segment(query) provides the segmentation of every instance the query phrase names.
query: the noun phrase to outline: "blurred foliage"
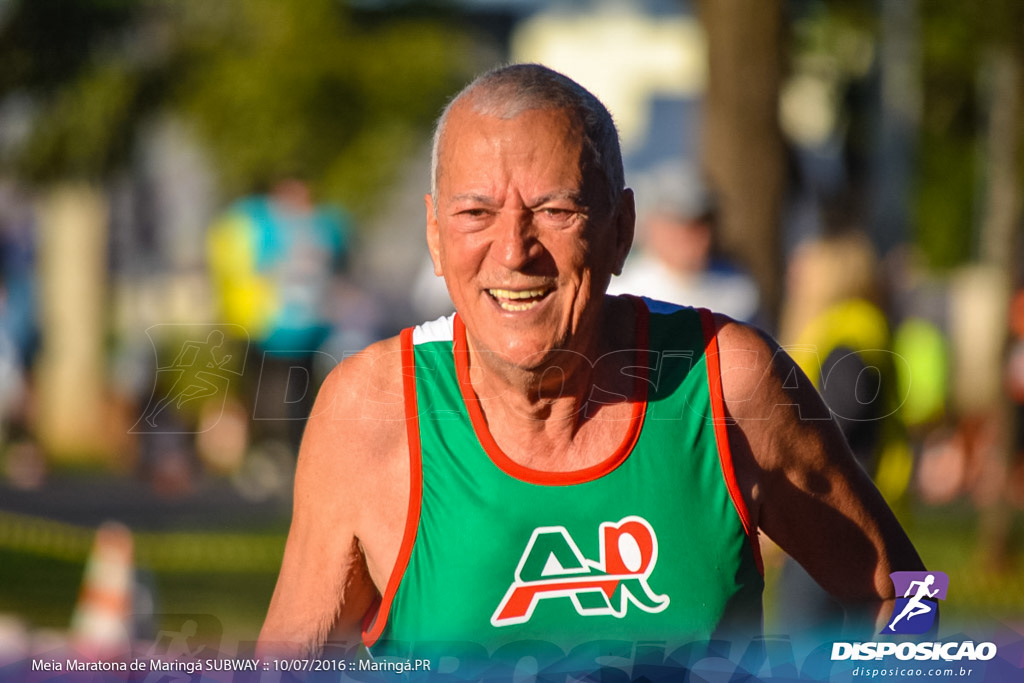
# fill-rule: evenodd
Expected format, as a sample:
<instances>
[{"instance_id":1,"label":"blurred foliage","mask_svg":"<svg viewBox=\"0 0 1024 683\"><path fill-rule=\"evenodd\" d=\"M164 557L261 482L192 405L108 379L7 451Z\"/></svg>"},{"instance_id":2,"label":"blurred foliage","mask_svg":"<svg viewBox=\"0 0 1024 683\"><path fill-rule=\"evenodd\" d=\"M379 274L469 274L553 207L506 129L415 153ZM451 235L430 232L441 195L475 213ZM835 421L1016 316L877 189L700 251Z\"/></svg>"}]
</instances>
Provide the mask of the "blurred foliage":
<instances>
[{"instance_id":1,"label":"blurred foliage","mask_svg":"<svg viewBox=\"0 0 1024 683\"><path fill-rule=\"evenodd\" d=\"M1024 4L1016 0L993 0L983 3L966 3L955 0L918 0L918 66L921 102L914 177L914 195L907 200L912 203L914 239L933 266L946 269L976 258L985 186L984 153L988 111L987 61L994 49L1024 50ZM876 152L876 109L879 93L877 65L881 27L879 19L880 0L793 0L792 5L800 9L803 22L793 33L795 54L826 55L842 73L836 77L846 96L841 105L847 157L853 174L871 167L864 162ZM859 70L861 52L857 48L857 36L867 37L874 46L871 68Z\"/></svg>"},{"instance_id":2,"label":"blurred foliage","mask_svg":"<svg viewBox=\"0 0 1024 683\"><path fill-rule=\"evenodd\" d=\"M914 206L917 240L933 265L941 268L958 265L976 255L977 215L981 201L979 179L984 122L979 100L977 79L980 69L978 7L972 3L960 3L938 0L932 2L927 13L922 17L921 58L923 96L918 183Z\"/></svg>"},{"instance_id":3,"label":"blurred foliage","mask_svg":"<svg viewBox=\"0 0 1024 683\"><path fill-rule=\"evenodd\" d=\"M0 101L11 96L30 101L32 124L26 137L0 156L26 178L43 183L68 178L100 180L131 159L136 135L148 118L170 112L189 121L216 165L224 193L231 196L252 191L285 174L305 177L325 196L361 211L372 205L376 193L440 111L446 96L467 79L469 42L448 13L435 7L429 16L413 7L385 12L355 11L341 0L13 0L0 23Z\"/></svg>"},{"instance_id":4,"label":"blurred foliage","mask_svg":"<svg viewBox=\"0 0 1024 683\"><path fill-rule=\"evenodd\" d=\"M1024 5L1017 0L991 0L985 3L964 3L953 0L930 0L922 4L922 78L923 90L918 193L916 199L918 240L936 267L952 266L978 256L978 234L984 210L986 136L993 92L988 77L992 57L997 51L1008 50L1015 53L1018 63L1024 55ZM1024 97L1024 82L1018 81L1016 97ZM1024 156L1018 149L1018 160L1024 162Z\"/></svg>"}]
</instances>

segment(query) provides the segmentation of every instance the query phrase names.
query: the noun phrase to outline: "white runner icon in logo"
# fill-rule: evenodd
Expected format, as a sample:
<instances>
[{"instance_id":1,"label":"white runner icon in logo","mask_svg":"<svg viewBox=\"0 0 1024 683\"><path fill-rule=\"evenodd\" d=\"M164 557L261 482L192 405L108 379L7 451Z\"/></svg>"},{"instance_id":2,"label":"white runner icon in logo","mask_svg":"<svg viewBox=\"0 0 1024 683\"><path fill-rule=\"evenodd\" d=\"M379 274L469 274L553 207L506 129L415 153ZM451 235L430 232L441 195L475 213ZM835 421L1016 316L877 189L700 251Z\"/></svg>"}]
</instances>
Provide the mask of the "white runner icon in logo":
<instances>
[{"instance_id":1,"label":"white runner icon in logo","mask_svg":"<svg viewBox=\"0 0 1024 683\"><path fill-rule=\"evenodd\" d=\"M899 615L894 618L888 627L890 631L895 631L895 625L901 620L905 618L909 620L916 616L929 613L935 608L922 600L934 597L939 593L938 587L933 591L928 590L935 582L934 574L928 574L924 580L911 582L903 597L910 598ZM917 593L911 598L911 594L917 586Z\"/></svg>"}]
</instances>

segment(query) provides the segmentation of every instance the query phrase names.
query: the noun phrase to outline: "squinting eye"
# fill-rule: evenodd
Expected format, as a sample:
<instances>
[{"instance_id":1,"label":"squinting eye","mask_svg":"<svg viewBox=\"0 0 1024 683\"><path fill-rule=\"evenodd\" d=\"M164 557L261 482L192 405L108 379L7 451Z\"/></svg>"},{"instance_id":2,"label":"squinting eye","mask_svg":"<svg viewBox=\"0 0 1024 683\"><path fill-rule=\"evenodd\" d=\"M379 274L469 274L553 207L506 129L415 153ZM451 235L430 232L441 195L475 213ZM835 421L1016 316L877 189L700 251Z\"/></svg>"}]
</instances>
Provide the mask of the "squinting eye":
<instances>
[{"instance_id":1,"label":"squinting eye","mask_svg":"<svg viewBox=\"0 0 1024 683\"><path fill-rule=\"evenodd\" d=\"M565 220L570 218L575 215L576 212L570 209L551 207L540 209L540 213L544 216L552 219Z\"/></svg>"},{"instance_id":2,"label":"squinting eye","mask_svg":"<svg viewBox=\"0 0 1024 683\"><path fill-rule=\"evenodd\" d=\"M472 209L465 209L457 212L455 216L462 221L479 222L487 219L492 213L488 210L483 208L476 208Z\"/></svg>"},{"instance_id":3,"label":"squinting eye","mask_svg":"<svg viewBox=\"0 0 1024 683\"><path fill-rule=\"evenodd\" d=\"M570 225L578 214L575 210L553 207L539 209L538 213L541 220L555 226L566 226Z\"/></svg>"},{"instance_id":4,"label":"squinting eye","mask_svg":"<svg viewBox=\"0 0 1024 683\"><path fill-rule=\"evenodd\" d=\"M481 230L485 228L493 222L493 212L486 208L468 208L457 211L453 214L451 224L461 231L466 232L471 232Z\"/></svg>"}]
</instances>

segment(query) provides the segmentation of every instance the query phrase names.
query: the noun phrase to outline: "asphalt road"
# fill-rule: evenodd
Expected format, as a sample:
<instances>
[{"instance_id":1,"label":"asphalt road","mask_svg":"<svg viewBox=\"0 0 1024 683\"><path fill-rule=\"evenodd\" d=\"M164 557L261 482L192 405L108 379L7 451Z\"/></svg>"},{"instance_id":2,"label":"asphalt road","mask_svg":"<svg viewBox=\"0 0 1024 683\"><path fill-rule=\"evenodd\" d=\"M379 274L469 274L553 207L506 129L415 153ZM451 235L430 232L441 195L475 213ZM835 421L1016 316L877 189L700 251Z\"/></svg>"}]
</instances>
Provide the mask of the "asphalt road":
<instances>
[{"instance_id":1,"label":"asphalt road","mask_svg":"<svg viewBox=\"0 0 1024 683\"><path fill-rule=\"evenodd\" d=\"M254 496L251 486L237 485L227 478L204 477L192 483L189 491L159 494L146 482L132 476L93 474L65 474L48 478L39 488L28 490L17 488L6 482L0 483L0 510L90 527L109 520L119 521L137 530L155 531L196 529L239 530L286 529L291 507L285 485L272 494L262 491ZM249 495L243 495L242 491L250 491Z\"/></svg>"}]
</instances>

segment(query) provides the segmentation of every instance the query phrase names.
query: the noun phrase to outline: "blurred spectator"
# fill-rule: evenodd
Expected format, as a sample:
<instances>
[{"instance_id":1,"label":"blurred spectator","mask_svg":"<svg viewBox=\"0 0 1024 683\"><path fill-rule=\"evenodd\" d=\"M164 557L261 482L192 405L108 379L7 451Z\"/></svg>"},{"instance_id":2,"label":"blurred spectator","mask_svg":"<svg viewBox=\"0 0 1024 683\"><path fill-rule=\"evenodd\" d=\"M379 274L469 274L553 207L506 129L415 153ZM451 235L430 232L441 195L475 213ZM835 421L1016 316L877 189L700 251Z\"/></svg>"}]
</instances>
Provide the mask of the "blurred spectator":
<instances>
[{"instance_id":1,"label":"blurred spectator","mask_svg":"<svg viewBox=\"0 0 1024 683\"><path fill-rule=\"evenodd\" d=\"M916 475L919 496L924 502L934 505L946 504L965 494L981 509L1001 503L1010 473L1006 470L1013 433L1015 390L1015 357L1019 351L1016 347L1015 312L1006 283L1000 274L984 263L959 267L948 277L947 299L948 317L943 328L948 338L948 407L924 435Z\"/></svg>"},{"instance_id":2,"label":"blurred spectator","mask_svg":"<svg viewBox=\"0 0 1024 683\"><path fill-rule=\"evenodd\" d=\"M622 276L612 281L608 291L613 294L631 293L669 302L708 308L742 321L752 321L758 312L759 291L751 278L717 256L715 252L715 235L716 205L714 195L691 167L672 164L660 168L654 175L652 187L646 190L654 199L650 207L641 217L640 251L627 261Z\"/></svg>"},{"instance_id":3,"label":"blurred spectator","mask_svg":"<svg viewBox=\"0 0 1024 683\"><path fill-rule=\"evenodd\" d=\"M35 280L35 226L30 204L12 183L3 183L0 187L0 443L6 450L4 471L15 484L28 487L39 485L44 472L43 460L37 448L25 437L30 427L31 393L31 367L38 349L39 338Z\"/></svg>"},{"instance_id":4,"label":"blurred spectator","mask_svg":"<svg viewBox=\"0 0 1024 683\"><path fill-rule=\"evenodd\" d=\"M278 182L268 195L246 198L233 205L210 229L208 245L210 262L223 322L240 325L262 349L301 356L317 349L330 332L331 323L327 315L327 297L334 275L342 268L348 249L348 218L334 207L318 207L313 202L309 188L301 181L289 179Z\"/></svg>"},{"instance_id":5,"label":"blurred spectator","mask_svg":"<svg viewBox=\"0 0 1024 683\"><path fill-rule=\"evenodd\" d=\"M894 416L898 403L896 379L888 321L881 307L880 270L874 251L867 237L859 232L847 232L806 242L797 248L790 262L780 336L787 349L822 394L858 459L869 473L876 475L882 448L891 440L900 438L885 418ZM906 485L905 479L895 488L881 488L890 500L901 495Z\"/></svg>"},{"instance_id":6,"label":"blurred spectator","mask_svg":"<svg viewBox=\"0 0 1024 683\"><path fill-rule=\"evenodd\" d=\"M246 392L256 438L281 439L296 447L315 392L313 368L317 352L331 334L334 322L330 298L338 274L344 269L349 249L349 217L337 207L314 204L308 185L298 179L286 179L275 184L269 194L242 199L229 208L210 228L207 247L212 276L222 322L231 325L227 330L247 334L254 351L246 364Z\"/></svg>"},{"instance_id":7,"label":"blurred spectator","mask_svg":"<svg viewBox=\"0 0 1024 683\"><path fill-rule=\"evenodd\" d=\"M1017 290L1012 297L1009 315L1010 340L1008 346L1008 352L1005 381L1007 394L1013 405L1012 428L1013 439L1012 444L1013 451L1010 455L1009 477L1007 483L1007 499L1019 509L1024 509L1024 288Z\"/></svg>"},{"instance_id":8,"label":"blurred spectator","mask_svg":"<svg viewBox=\"0 0 1024 683\"><path fill-rule=\"evenodd\" d=\"M913 459L897 414L901 399L888 321L882 307L881 273L874 249L866 236L857 231L846 231L804 242L793 252L788 271L780 337L784 346L819 391L861 465L871 475L891 505L904 495L910 481ZM792 628L814 633L823 628L842 628L844 614L835 602L794 562L787 558L779 575L779 619Z\"/></svg>"}]
</instances>

